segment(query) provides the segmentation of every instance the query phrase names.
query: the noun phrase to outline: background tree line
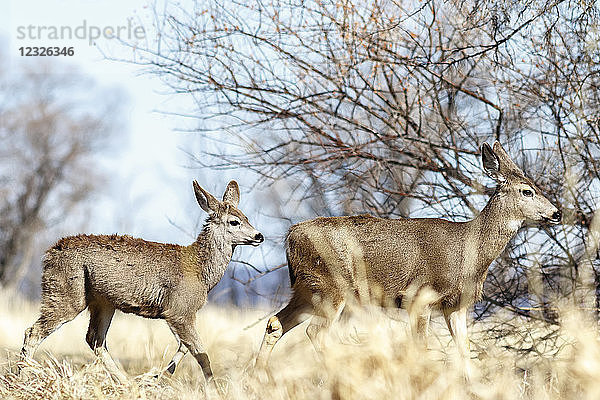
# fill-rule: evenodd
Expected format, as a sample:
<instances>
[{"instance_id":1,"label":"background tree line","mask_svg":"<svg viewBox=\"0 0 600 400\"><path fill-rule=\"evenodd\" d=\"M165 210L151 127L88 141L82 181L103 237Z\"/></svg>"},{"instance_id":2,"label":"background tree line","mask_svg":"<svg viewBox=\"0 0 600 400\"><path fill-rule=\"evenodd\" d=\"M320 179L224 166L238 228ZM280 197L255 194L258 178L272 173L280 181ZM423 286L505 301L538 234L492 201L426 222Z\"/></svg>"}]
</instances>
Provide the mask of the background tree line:
<instances>
[{"instance_id":1,"label":"background tree line","mask_svg":"<svg viewBox=\"0 0 600 400\"><path fill-rule=\"evenodd\" d=\"M91 78L72 68L42 63L35 65L35 69L24 67L0 71L0 288L4 291L20 291L31 297L39 296L40 266L43 252L68 226L71 234L73 228L82 226L89 213L90 203L85 203L104 180L96 165L96 155L108 147L114 132L120 121L118 112L121 102L116 99L114 91L99 88Z\"/></svg>"}]
</instances>

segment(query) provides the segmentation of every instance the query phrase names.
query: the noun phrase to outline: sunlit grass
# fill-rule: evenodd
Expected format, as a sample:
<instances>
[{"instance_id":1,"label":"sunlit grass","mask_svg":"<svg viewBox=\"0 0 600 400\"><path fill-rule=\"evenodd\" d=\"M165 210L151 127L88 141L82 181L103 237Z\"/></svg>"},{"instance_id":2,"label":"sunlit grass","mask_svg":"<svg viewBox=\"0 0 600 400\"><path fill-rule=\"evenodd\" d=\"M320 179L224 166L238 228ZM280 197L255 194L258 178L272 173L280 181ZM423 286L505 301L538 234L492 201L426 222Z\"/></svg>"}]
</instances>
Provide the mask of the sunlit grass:
<instances>
[{"instance_id":1,"label":"sunlit grass","mask_svg":"<svg viewBox=\"0 0 600 400\"><path fill-rule=\"evenodd\" d=\"M253 373L253 360L263 335L264 321L247 328L265 314L265 310L242 310L230 308L207 307L199 312L197 327L210 356L217 381L225 394L221 395L210 385L208 391L209 398L252 399L344 399L353 398L380 399L384 398L405 399L519 399L600 398L600 344L596 329L587 326L575 312L565 313L558 346L552 345L553 352L532 351L524 352L510 351L503 347L522 342L524 336L535 343L525 343L530 347L544 349L544 325L522 322L516 331L502 340L491 340L486 329L490 322L475 322L472 327L472 376L467 380L457 359L454 345L440 317L434 317L428 351L424 352L412 343L408 334L405 312L383 313L376 308L336 323L325 340L323 361L318 357L305 334L303 325L287 334L274 349L268 374ZM67 398L94 399L148 399L197 398L203 396L202 375L194 359L187 355L173 377L154 378L166 365L176 349L176 343L165 323L121 314L116 315L108 335L109 348L114 358L121 363L131 378L129 382L119 383L109 377L101 364L97 362L84 341L88 318L85 313L50 336L18 377L12 373L25 329L37 318L37 306L24 302L1 299L0 304L0 345L3 349L0 382L0 399L63 399Z\"/></svg>"}]
</instances>

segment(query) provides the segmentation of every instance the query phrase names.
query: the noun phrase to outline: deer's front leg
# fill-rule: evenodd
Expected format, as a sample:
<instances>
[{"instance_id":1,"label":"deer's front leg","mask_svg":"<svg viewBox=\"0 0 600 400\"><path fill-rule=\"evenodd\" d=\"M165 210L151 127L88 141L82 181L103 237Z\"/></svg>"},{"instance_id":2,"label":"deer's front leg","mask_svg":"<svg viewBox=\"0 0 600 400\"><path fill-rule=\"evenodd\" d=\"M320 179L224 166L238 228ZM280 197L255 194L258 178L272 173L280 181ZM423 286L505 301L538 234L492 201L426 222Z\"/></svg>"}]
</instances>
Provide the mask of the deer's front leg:
<instances>
[{"instance_id":1,"label":"deer's front leg","mask_svg":"<svg viewBox=\"0 0 600 400\"><path fill-rule=\"evenodd\" d=\"M463 356L468 358L470 350L470 345L468 337L467 324L467 307L460 306L455 308L443 308L443 314L449 330L457 346L459 353Z\"/></svg>"},{"instance_id":2,"label":"deer's front leg","mask_svg":"<svg viewBox=\"0 0 600 400\"><path fill-rule=\"evenodd\" d=\"M165 372L171 374L173 374L178 365L188 351L188 349L181 340L178 333L172 328L169 323L169 327L174 335L177 341L178 345L178 350L174 355L169 363Z\"/></svg>"},{"instance_id":3,"label":"deer's front leg","mask_svg":"<svg viewBox=\"0 0 600 400\"><path fill-rule=\"evenodd\" d=\"M203 372L205 378L208 382L212 378L213 374L210 364L209 358L199 338L195 329L195 317L191 317L184 321L167 321L170 327L177 336L198 362ZM177 362L178 363L185 353L180 347L169 366L175 361L174 371ZM178 356L178 360L174 359Z\"/></svg>"},{"instance_id":4,"label":"deer's front leg","mask_svg":"<svg viewBox=\"0 0 600 400\"><path fill-rule=\"evenodd\" d=\"M467 307L461 306L455 308L443 308L442 310L449 330L457 346L465 378L469 380L472 376L470 361L470 346L467 328Z\"/></svg>"}]
</instances>

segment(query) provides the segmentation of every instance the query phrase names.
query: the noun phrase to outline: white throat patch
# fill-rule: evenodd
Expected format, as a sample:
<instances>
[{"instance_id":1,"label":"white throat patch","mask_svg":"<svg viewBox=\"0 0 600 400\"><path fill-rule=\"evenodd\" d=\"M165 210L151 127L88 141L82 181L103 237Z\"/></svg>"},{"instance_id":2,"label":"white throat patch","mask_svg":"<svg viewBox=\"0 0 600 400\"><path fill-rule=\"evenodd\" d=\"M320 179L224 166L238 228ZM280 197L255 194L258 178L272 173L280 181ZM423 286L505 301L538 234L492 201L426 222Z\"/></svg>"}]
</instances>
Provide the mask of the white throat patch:
<instances>
[{"instance_id":1,"label":"white throat patch","mask_svg":"<svg viewBox=\"0 0 600 400\"><path fill-rule=\"evenodd\" d=\"M523 221L519 220L509 220L507 223L509 230L513 231L517 231L521 226Z\"/></svg>"}]
</instances>

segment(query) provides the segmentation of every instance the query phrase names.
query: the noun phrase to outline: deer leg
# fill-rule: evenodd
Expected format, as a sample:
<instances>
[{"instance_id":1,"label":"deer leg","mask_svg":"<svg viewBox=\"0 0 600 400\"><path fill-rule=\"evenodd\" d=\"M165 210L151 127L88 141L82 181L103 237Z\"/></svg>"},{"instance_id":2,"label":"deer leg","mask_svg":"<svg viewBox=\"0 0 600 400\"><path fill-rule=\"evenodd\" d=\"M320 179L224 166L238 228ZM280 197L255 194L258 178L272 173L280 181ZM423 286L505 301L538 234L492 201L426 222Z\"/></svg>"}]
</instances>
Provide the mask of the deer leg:
<instances>
[{"instance_id":1,"label":"deer leg","mask_svg":"<svg viewBox=\"0 0 600 400\"><path fill-rule=\"evenodd\" d=\"M111 305L105 302L95 302L89 304L90 316L90 320L86 337L86 341L92 350L101 361L109 373L122 383L127 382L127 376L109 354L106 342L106 336L114 314L115 308Z\"/></svg>"},{"instance_id":2,"label":"deer leg","mask_svg":"<svg viewBox=\"0 0 600 400\"><path fill-rule=\"evenodd\" d=\"M411 313L410 318L411 326L411 330L414 340L426 348L427 344L427 339L429 332L429 326L431 314L431 309L428 305L422 308L422 309L415 313L416 312Z\"/></svg>"},{"instance_id":3,"label":"deer leg","mask_svg":"<svg viewBox=\"0 0 600 400\"><path fill-rule=\"evenodd\" d=\"M77 315L60 316L60 317L53 315L41 315L31 327L26 330L24 339L24 343L21 352L21 356L22 360L32 357L39 345L53 332L65 323L73 319Z\"/></svg>"},{"instance_id":4,"label":"deer leg","mask_svg":"<svg viewBox=\"0 0 600 400\"><path fill-rule=\"evenodd\" d=\"M450 317L451 313L455 310L449 308L443 307L442 308L442 312L449 331L454 341L454 339L455 335L453 330L451 321Z\"/></svg>"},{"instance_id":5,"label":"deer leg","mask_svg":"<svg viewBox=\"0 0 600 400\"><path fill-rule=\"evenodd\" d=\"M50 305L43 298L40 316L32 326L25 331L24 342L21 352L21 361L33 356L38 346L53 332L65 323L70 321L76 317L79 313L85 309L85 304L73 304L69 303L63 304L54 304ZM19 371L22 367L18 366Z\"/></svg>"},{"instance_id":6,"label":"deer leg","mask_svg":"<svg viewBox=\"0 0 600 400\"><path fill-rule=\"evenodd\" d=\"M53 332L66 322L68 322L66 318L55 318L52 316L40 316L32 326L25 331L24 343L21 352L22 359L31 358L39 345Z\"/></svg>"},{"instance_id":7,"label":"deer leg","mask_svg":"<svg viewBox=\"0 0 600 400\"><path fill-rule=\"evenodd\" d=\"M194 357L200 366L207 382L212 379L213 375L212 369L211 369L209 357L200 340L195 329L195 315L185 320L172 321L166 320L172 331L174 331L181 341ZM179 351L175 355L180 354Z\"/></svg>"},{"instance_id":8,"label":"deer leg","mask_svg":"<svg viewBox=\"0 0 600 400\"><path fill-rule=\"evenodd\" d=\"M45 270L42 276L42 295L40 311L40 316L32 326L26 330L21 355L22 360L29 358L33 356L38 346L53 332L65 323L71 321L87 307L86 301L84 280L83 275L72 277L66 281L62 276L56 276L51 272L52 266L45 265ZM19 371L21 367L18 363Z\"/></svg>"},{"instance_id":9,"label":"deer leg","mask_svg":"<svg viewBox=\"0 0 600 400\"><path fill-rule=\"evenodd\" d=\"M306 330L306 332L317 353L322 360L324 359L322 350L323 348L322 344L324 335L327 331L331 324L341 313L345 305L344 299L337 299L329 303L324 303L320 304L315 312L315 314Z\"/></svg>"},{"instance_id":10,"label":"deer leg","mask_svg":"<svg viewBox=\"0 0 600 400\"><path fill-rule=\"evenodd\" d=\"M288 304L274 316L269 319L265 332L255 363L255 368L266 368L271 353L273 348L279 339L287 332L310 317L312 311L312 307L311 303L295 292Z\"/></svg>"},{"instance_id":11,"label":"deer leg","mask_svg":"<svg viewBox=\"0 0 600 400\"><path fill-rule=\"evenodd\" d=\"M467 380L471 377L470 354L470 345L468 337L467 324L467 307L459 307L457 308L443 308L442 310L450 332L457 346L460 357L463 364L464 373Z\"/></svg>"},{"instance_id":12,"label":"deer leg","mask_svg":"<svg viewBox=\"0 0 600 400\"><path fill-rule=\"evenodd\" d=\"M463 356L469 356L470 345L468 337L467 324L467 307L459 307L454 309L443 309L443 313L447 324L460 353Z\"/></svg>"},{"instance_id":13,"label":"deer leg","mask_svg":"<svg viewBox=\"0 0 600 400\"><path fill-rule=\"evenodd\" d=\"M178 345L178 350L172 358L167 367L165 373L173 374L178 365L187 353L188 351L187 347L183 344L177 332L172 329L170 324L169 327L174 335L177 341Z\"/></svg>"}]
</instances>

